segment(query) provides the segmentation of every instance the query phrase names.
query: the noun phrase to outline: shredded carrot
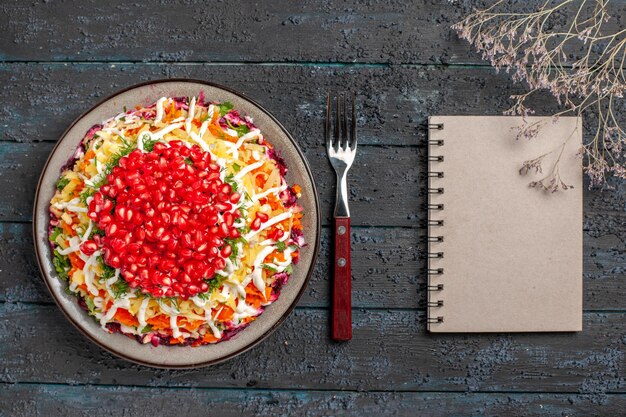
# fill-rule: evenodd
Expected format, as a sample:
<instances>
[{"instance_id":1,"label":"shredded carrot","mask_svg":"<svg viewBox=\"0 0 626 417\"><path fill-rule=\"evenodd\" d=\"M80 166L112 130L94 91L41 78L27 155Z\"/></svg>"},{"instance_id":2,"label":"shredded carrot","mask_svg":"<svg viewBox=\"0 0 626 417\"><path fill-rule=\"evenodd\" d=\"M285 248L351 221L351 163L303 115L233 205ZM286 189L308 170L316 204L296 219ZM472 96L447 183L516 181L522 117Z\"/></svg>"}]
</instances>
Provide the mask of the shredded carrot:
<instances>
[{"instance_id":1,"label":"shredded carrot","mask_svg":"<svg viewBox=\"0 0 626 417\"><path fill-rule=\"evenodd\" d=\"M84 160L88 161L95 157L95 152L91 149L87 151L84 156Z\"/></svg>"},{"instance_id":2,"label":"shredded carrot","mask_svg":"<svg viewBox=\"0 0 626 417\"><path fill-rule=\"evenodd\" d=\"M83 269L85 264L85 262L75 253L70 253L68 255L71 265L79 269Z\"/></svg>"},{"instance_id":3,"label":"shredded carrot","mask_svg":"<svg viewBox=\"0 0 626 417\"><path fill-rule=\"evenodd\" d=\"M114 316L114 319L123 324L130 327L134 327L138 326L139 322L138 321L127 309L119 308L118 308Z\"/></svg>"},{"instance_id":4,"label":"shredded carrot","mask_svg":"<svg viewBox=\"0 0 626 417\"><path fill-rule=\"evenodd\" d=\"M217 318L221 321L229 321L233 319L234 311L231 307L224 305L219 314Z\"/></svg>"},{"instance_id":5,"label":"shredded carrot","mask_svg":"<svg viewBox=\"0 0 626 417\"><path fill-rule=\"evenodd\" d=\"M170 327L170 318L163 314L161 314L146 320L147 323L151 325L153 329L157 329L158 330L162 329L166 329Z\"/></svg>"},{"instance_id":6,"label":"shredded carrot","mask_svg":"<svg viewBox=\"0 0 626 417\"><path fill-rule=\"evenodd\" d=\"M266 302L267 298L266 299L267 293L267 289L269 288L271 295L271 288L267 287L266 290L265 295L255 287L253 283L251 283L245 288L246 294L246 302L252 306L257 309Z\"/></svg>"},{"instance_id":7,"label":"shredded carrot","mask_svg":"<svg viewBox=\"0 0 626 417\"><path fill-rule=\"evenodd\" d=\"M285 262L285 260L286 260L283 252L281 252L274 250L266 259L266 260L269 259L269 262L274 262L274 259L279 262Z\"/></svg>"},{"instance_id":8,"label":"shredded carrot","mask_svg":"<svg viewBox=\"0 0 626 417\"><path fill-rule=\"evenodd\" d=\"M294 193L299 194L301 193L302 189L298 184L295 184L291 187Z\"/></svg>"},{"instance_id":9,"label":"shredded carrot","mask_svg":"<svg viewBox=\"0 0 626 417\"><path fill-rule=\"evenodd\" d=\"M218 109L214 108L214 110L212 118L210 122L211 126L212 124L216 124L218 119L219 119L220 115L220 113Z\"/></svg>"},{"instance_id":10,"label":"shredded carrot","mask_svg":"<svg viewBox=\"0 0 626 417\"><path fill-rule=\"evenodd\" d=\"M290 230L292 225L293 220L290 218L287 219L282 221L277 224L283 227L281 228L284 230Z\"/></svg>"},{"instance_id":11,"label":"shredded carrot","mask_svg":"<svg viewBox=\"0 0 626 417\"><path fill-rule=\"evenodd\" d=\"M274 210L280 209L282 207L282 203L279 198L272 194L270 194L269 196L268 194L267 202L272 208Z\"/></svg>"},{"instance_id":12,"label":"shredded carrot","mask_svg":"<svg viewBox=\"0 0 626 417\"><path fill-rule=\"evenodd\" d=\"M236 143L238 141L238 137L236 136L232 136L226 133L219 125L215 124L211 124L208 129L211 134L215 137L219 139L226 140L230 142Z\"/></svg>"},{"instance_id":13,"label":"shredded carrot","mask_svg":"<svg viewBox=\"0 0 626 417\"><path fill-rule=\"evenodd\" d=\"M185 319L182 319L181 327L189 331L194 331L199 327L205 322L202 320L193 320L189 321Z\"/></svg>"},{"instance_id":14,"label":"shredded carrot","mask_svg":"<svg viewBox=\"0 0 626 417\"><path fill-rule=\"evenodd\" d=\"M182 336L177 337L179 338L171 338L169 342L171 343L169 344L173 344L173 345L182 343L184 341L184 337Z\"/></svg>"},{"instance_id":15,"label":"shredded carrot","mask_svg":"<svg viewBox=\"0 0 626 417\"><path fill-rule=\"evenodd\" d=\"M264 189L268 176L268 175L262 172L260 172L254 175L255 182L255 185L260 189Z\"/></svg>"},{"instance_id":16,"label":"shredded carrot","mask_svg":"<svg viewBox=\"0 0 626 417\"><path fill-rule=\"evenodd\" d=\"M214 336L211 332L208 332L203 336L202 341L202 342L207 343L213 343L219 340L219 339Z\"/></svg>"},{"instance_id":17,"label":"shredded carrot","mask_svg":"<svg viewBox=\"0 0 626 417\"><path fill-rule=\"evenodd\" d=\"M62 223L61 221L61 227L66 235L69 237L75 236L76 234L76 232L72 229L70 225L69 225L63 221Z\"/></svg>"},{"instance_id":18,"label":"shredded carrot","mask_svg":"<svg viewBox=\"0 0 626 417\"><path fill-rule=\"evenodd\" d=\"M72 197L78 197L83 189L84 189L84 184L82 183L78 183L80 184L76 185L72 193Z\"/></svg>"}]
</instances>

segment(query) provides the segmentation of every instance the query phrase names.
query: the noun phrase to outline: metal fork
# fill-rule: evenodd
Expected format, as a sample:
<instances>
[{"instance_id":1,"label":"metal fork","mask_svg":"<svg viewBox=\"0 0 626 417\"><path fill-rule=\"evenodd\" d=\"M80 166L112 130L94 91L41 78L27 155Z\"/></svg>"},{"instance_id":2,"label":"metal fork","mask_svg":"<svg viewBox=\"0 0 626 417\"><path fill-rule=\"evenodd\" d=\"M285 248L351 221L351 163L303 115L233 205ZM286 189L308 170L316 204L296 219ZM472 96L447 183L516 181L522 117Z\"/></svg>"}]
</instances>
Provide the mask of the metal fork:
<instances>
[{"instance_id":1,"label":"metal fork","mask_svg":"<svg viewBox=\"0 0 626 417\"><path fill-rule=\"evenodd\" d=\"M334 267L331 334L333 339L343 341L352 339L351 296L350 228L350 216L348 204L347 173L354 160L357 146L356 123L355 96L352 94L350 125L348 125L348 114L345 94L335 96L334 132L331 132L333 98L328 93L325 127L325 135L328 157L337 175L336 202L334 214Z\"/></svg>"}]
</instances>

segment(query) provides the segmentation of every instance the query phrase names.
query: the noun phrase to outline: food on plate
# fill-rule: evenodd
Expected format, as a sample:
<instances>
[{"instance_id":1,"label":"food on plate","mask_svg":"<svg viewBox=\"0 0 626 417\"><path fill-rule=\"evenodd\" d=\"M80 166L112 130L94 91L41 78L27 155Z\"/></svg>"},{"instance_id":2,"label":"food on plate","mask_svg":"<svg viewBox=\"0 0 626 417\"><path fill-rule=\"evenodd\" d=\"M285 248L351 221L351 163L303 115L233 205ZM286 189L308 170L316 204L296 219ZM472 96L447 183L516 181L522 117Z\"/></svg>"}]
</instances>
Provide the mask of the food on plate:
<instances>
[{"instance_id":1,"label":"food on plate","mask_svg":"<svg viewBox=\"0 0 626 417\"><path fill-rule=\"evenodd\" d=\"M57 189L50 203L49 239L53 249L53 264L60 278L68 282L67 292L77 296L79 304L108 332L120 332L145 344L198 346L227 340L251 322L279 297L281 287L288 281L304 244L301 224L302 210L297 201L302 189L296 184L288 184L285 178L287 167L277 151L248 116L240 114L231 104L206 101L202 93L197 97L162 97L154 104L125 111L91 128L62 172L56 184Z\"/></svg>"}]
</instances>

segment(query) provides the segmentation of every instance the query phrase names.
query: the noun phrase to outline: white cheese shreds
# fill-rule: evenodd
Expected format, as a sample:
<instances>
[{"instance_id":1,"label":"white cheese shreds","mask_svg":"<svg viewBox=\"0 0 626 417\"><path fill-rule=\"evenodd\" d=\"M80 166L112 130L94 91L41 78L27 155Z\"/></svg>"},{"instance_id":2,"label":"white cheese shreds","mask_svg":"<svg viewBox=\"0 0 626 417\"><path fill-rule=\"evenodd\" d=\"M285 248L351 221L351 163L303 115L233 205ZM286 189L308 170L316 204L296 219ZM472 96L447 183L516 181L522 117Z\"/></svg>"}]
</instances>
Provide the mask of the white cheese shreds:
<instances>
[{"instance_id":1,"label":"white cheese shreds","mask_svg":"<svg viewBox=\"0 0 626 417\"><path fill-rule=\"evenodd\" d=\"M191 133L192 131L192 121L194 117L196 104L196 99L197 98L193 97L190 103L188 111L188 116L186 120L185 121L185 129L187 133Z\"/></svg>"},{"instance_id":2,"label":"white cheese shreds","mask_svg":"<svg viewBox=\"0 0 626 417\"><path fill-rule=\"evenodd\" d=\"M252 238L265 229L273 225L289 218L294 214L288 211L269 219L267 222L261 224L260 228L256 231L252 231L243 237L249 242Z\"/></svg>"},{"instance_id":3,"label":"white cheese shreds","mask_svg":"<svg viewBox=\"0 0 626 417\"><path fill-rule=\"evenodd\" d=\"M240 179L250 172L264 165L265 161L261 161L254 163L247 166L241 169L234 177L236 179Z\"/></svg>"},{"instance_id":4,"label":"white cheese shreds","mask_svg":"<svg viewBox=\"0 0 626 417\"><path fill-rule=\"evenodd\" d=\"M253 201L257 201L262 198L264 198L271 194L277 195L288 188L287 184L284 184L278 187L271 188L263 192L253 195L252 198Z\"/></svg>"},{"instance_id":5,"label":"white cheese shreds","mask_svg":"<svg viewBox=\"0 0 626 417\"><path fill-rule=\"evenodd\" d=\"M163 103L168 99L165 97L161 97L161 98L157 100L156 107L156 112L155 123L160 123L162 120L164 113Z\"/></svg>"},{"instance_id":6,"label":"white cheese shreds","mask_svg":"<svg viewBox=\"0 0 626 417\"><path fill-rule=\"evenodd\" d=\"M183 126L183 122L178 122L180 123L171 124L156 132L152 133L152 136L153 140L157 140L162 138L167 134Z\"/></svg>"}]
</instances>

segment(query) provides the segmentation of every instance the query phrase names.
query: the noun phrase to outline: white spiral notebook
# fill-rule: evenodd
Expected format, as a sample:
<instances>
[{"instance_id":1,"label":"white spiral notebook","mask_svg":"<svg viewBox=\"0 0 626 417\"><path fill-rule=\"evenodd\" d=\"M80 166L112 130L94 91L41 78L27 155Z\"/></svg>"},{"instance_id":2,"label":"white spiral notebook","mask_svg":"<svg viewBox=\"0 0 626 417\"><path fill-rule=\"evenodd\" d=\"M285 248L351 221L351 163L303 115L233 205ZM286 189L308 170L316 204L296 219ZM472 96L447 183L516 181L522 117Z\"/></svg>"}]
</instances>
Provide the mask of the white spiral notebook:
<instances>
[{"instance_id":1,"label":"white spiral notebook","mask_svg":"<svg viewBox=\"0 0 626 417\"><path fill-rule=\"evenodd\" d=\"M530 123L539 122L543 124L537 136L531 139L516 139L515 127L523 123L520 117L490 116L433 116L429 118L428 330L432 332L516 332L581 331L582 327L582 175L581 159L576 155L582 143L581 119L573 117L562 117L556 123L550 118L528 117ZM573 188L552 193L529 187L529 182L539 180L550 174L559 155L558 172L562 181ZM531 160L547 153L542 162L542 173L532 170L525 175L518 173L524 161Z\"/></svg>"}]
</instances>

